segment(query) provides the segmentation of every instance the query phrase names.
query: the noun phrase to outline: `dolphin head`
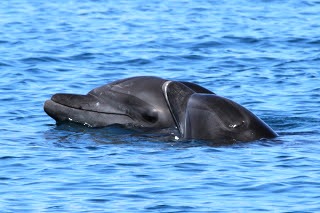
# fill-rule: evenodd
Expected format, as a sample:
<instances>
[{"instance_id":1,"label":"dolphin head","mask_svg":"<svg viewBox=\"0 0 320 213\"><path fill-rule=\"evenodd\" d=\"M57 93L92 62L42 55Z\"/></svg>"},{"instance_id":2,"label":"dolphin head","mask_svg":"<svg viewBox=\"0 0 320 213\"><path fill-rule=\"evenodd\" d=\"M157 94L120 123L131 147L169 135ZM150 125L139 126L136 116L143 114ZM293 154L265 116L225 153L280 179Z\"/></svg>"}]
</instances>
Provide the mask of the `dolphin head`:
<instances>
[{"instance_id":1,"label":"dolphin head","mask_svg":"<svg viewBox=\"0 0 320 213\"><path fill-rule=\"evenodd\" d=\"M195 94L189 98L186 112L185 123L185 132L187 138L193 138L217 140L242 141L252 141L264 138L272 138L277 135L270 127L250 111L242 106L226 98L217 95Z\"/></svg>"},{"instance_id":2,"label":"dolphin head","mask_svg":"<svg viewBox=\"0 0 320 213\"><path fill-rule=\"evenodd\" d=\"M226 98L213 94L197 93L179 82L171 82L169 81L164 84L163 89L167 103L181 134L183 138L190 139L200 139L218 141L252 141L264 138L272 138L278 136L268 125L247 109L240 105Z\"/></svg>"},{"instance_id":3,"label":"dolphin head","mask_svg":"<svg viewBox=\"0 0 320 213\"><path fill-rule=\"evenodd\" d=\"M166 128L175 126L174 122L165 101L162 92L161 87L165 80L154 77L141 77L137 78L131 78L117 81L94 89L85 95L67 94L54 94L51 98L45 102L44 107L45 112L59 123L62 122L73 122L93 127L103 127L115 124L123 125L129 127L140 128Z\"/></svg>"}]
</instances>

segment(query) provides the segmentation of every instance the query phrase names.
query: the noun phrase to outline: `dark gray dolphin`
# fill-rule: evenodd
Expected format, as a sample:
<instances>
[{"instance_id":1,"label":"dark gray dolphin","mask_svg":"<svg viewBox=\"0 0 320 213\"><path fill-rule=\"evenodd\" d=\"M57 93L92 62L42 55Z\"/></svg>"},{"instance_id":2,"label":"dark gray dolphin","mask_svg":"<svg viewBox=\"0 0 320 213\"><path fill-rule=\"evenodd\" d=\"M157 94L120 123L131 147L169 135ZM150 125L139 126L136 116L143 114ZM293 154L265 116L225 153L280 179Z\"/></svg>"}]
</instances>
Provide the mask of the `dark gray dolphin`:
<instances>
[{"instance_id":1,"label":"dark gray dolphin","mask_svg":"<svg viewBox=\"0 0 320 213\"><path fill-rule=\"evenodd\" d=\"M178 82L168 81L163 84L163 89L165 97L176 124L182 137L188 139L199 139L221 141L252 141L264 138L275 138L277 135L269 126L247 109L240 105L226 98L213 94L197 93L183 84Z\"/></svg>"},{"instance_id":2,"label":"dark gray dolphin","mask_svg":"<svg viewBox=\"0 0 320 213\"><path fill-rule=\"evenodd\" d=\"M251 141L263 138L271 138L276 136L276 133L267 125L247 109L232 101L216 95L212 92L194 83L169 81L156 77L141 76L119 80L92 90L87 95L65 94L54 94L51 99L46 101L44 105L44 109L46 113L58 122L73 122L93 127L103 127L118 124L131 128L146 128L157 129L178 128L180 135L177 137L188 139L222 140L247 141Z\"/></svg>"},{"instance_id":3,"label":"dark gray dolphin","mask_svg":"<svg viewBox=\"0 0 320 213\"><path fill-rule=\"evenodd\" d=\"M51 99L45 102L44 109L47 114L59 122L69 121L86 125L92 127L103 127L115 124L123 125L134 128L168 128L175 125L162 92L161 87L166 80L154 77L135 77L116 81L111 83L94 89L86 95L64 94L54 94Z\"/></svg>"}]
</instances>

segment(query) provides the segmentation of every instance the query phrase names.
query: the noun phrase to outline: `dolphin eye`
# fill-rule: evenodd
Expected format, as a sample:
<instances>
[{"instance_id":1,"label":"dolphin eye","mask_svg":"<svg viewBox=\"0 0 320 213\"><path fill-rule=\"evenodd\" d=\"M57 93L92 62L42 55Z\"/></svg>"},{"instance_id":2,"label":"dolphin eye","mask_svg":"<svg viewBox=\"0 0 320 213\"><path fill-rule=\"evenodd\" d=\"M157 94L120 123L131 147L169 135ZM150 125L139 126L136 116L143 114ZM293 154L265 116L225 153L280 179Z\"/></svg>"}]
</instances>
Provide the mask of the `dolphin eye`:
<instances>
[{"instance_id":1,"label":"dolphin eye","mask_svg":"<svg viewBox=\"0 0 320 213\"><path fill-rule=\"evenodd\" d=\"M229 124L229 127L232 128L238 128L244 125L245 123L245 121L243 121L239 124Z\"/></svg>"},{"instance_id":2,"label":"dolphin eye","mask_svg":"<svg viewBox=\"0 0 320 213\"><path fill-rule=\"evenodd\" d=\"M154 123L158 120L158 113L154 111L149 111L147 112L142 114L143 119L147 121L147 122Z\"/></svg>"}]
</instances>

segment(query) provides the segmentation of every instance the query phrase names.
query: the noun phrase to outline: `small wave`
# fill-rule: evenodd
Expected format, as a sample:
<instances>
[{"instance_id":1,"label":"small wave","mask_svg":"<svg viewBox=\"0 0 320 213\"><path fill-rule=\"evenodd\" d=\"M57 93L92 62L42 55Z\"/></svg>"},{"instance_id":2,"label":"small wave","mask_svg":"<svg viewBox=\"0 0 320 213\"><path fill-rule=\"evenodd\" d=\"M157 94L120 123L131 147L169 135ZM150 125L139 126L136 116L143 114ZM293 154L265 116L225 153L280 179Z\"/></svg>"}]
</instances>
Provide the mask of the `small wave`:
<instances>
[{"instance_id":1,"label":"small wave","mask_svg":"<svg viewBox=\"0 0 320 213\"><path fill-rule=\"evenodd\" d=\"M9 41L1 40L0 39L0 44L4 44L11 43Z\"/></svg>"},{"instance_id":2,"label":"small wave","mask_svg":"<svg viewBox=\"0 0 320 213\"><path fill-rule=\"evenodd\" d=\"M317 40L312 40L307 43L314 45L315 44L320 44L320 39L315 39Z\"/></svg>"},{"instance_id":3,"label":"small wave","mask_svg":"<svg viewBox=\"0 0 320 213\"><path fill-rule=\"evenodd\" d=\"M75 55L65 58L65 59L70 60L87 60L97 58L99 56L104 55L101 53L82 53Z\"/></svg>"},{"instance_id":4,"label":"small wave","mask_svg":"<svg viewBox=\"0 0 320 213\"><path fill-rule=\"evenodd\" d=\"M189 54L187 55L180 55L176 56L168 55L164 55L158 56L153 59L155 61L171 61L169 60L176 61L180 61L184 59L189 60L201 60L206 59L208 58L198 54Z\"/></svg>"},{"instance_id":5,"label":"small wave","mask_svg":"<svg viewBox=\"0 0 320 213\"><path fill-rule=\"evenodd\" d=\"M60 61L59 59L52 57L48 57L44 56L46 57L29 57L21 59L20 61L24 63L31 64L42 62L56 62Z\"/></svg>"},{"instance_id":6,"label":"small wave","mask_svg":"<svg viewBox=\"0 0 320 213\"><path fill-rule=\"evenodd\" d=\"M304 38L294 37L292 38L290 38L286 41L289 43L307 43L308 39Z\"/></svg>"},{"instance_id":7,"label":"small wave","mask_svg":"<svg viewBox=\"0 0 320 213\"><path fill-rule=\"evenodd\" d=\"M190 54L192 55L186 55L180 56L184 59L193 60L202 60L208 58L200 55Z\"/></svg>"},{"instance_id":8,"label":"small wave","mask_svg":"<svg viewBox=\"0 0 320 213\"><path fill-rule=\"evenodd\" d=\"M144 65L152 63L152 61L151 60L138 58L139 59L133 59L121 61L111 62L113 64L119 64L134 65L138 66L140 65Z\"/></svg>"},{"instance_id":9,"label":"small wave","mask_svg":"<svg viewBox=\"0 0 320 213\"><path fill-rule=\"evenodd\" d=\"M216 41L205 41L207 42L202 42L195 45L194 45L192 49L196 49L194 50L205 48L220 47L224 46L223 45L223 43Z\"/></svg>"},{"instance_id":10,"label":"small wave","mask_svg":"<svg viewBox=\"0 0 320 213\"><path fill-rule=\"evenodd\" d=\"M238 43L252 44L260 42L263 39L260 39L252 37L245 37L229 36L224 36L223 39L235 41Z\"/></svg>"},{"instance_id":11,"label":"small wave","mask_svg":"<svg viewBox=\"0 0 320 213\"><path fill-rule=\"evenodd\" d=\"M10 66L12 65L2 62L0 62L0 67L5 66Z\"/></svg>"},{"instance_id":12,"label":"small wave","mask_svg":"<svg viewBox=\"0 0 320 213\"><path fill-rule=\"evenodd\" d=\"M12 156L2 156L1 155L0 160L5 160L18 158L20 157Z\"/></svg>"}]
</instances>

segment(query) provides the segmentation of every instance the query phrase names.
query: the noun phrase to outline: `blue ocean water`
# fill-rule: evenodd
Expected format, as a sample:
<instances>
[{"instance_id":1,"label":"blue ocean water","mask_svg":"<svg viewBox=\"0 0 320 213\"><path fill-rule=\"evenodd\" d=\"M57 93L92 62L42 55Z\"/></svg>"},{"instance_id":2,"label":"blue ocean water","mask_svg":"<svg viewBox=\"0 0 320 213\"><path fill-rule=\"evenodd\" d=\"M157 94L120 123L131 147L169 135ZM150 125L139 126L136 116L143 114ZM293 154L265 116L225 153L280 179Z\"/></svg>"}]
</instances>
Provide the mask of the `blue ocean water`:
<instances>
[{"instance_id":1,"label":"blue ocean water","mask_svg":"<svg viewBox=\"0 0 320 213\"><path fill-rule=\"evenodd\" d=\"M50 1L28 0L8 0L0 3L0 151L0 212L244 212L316 212L320 210L320 140L320 91L319 76L320 54L320 2L316 0L269 1L265 0L251 1L236 0L228 1L201 0L197 1L144 1L62 0ZM54 121L43 112L43 103L55 93L64 92L84 94L95 87L120 79L139 75L152 75L174 80L188 81L197 83L250 109L272 127L280 136L275 139L218 147L212 147L202 141L179 142L157 135L143 135L117 128L95 129L71 125L56 126Z\"/></svg>"}]
</instances>

